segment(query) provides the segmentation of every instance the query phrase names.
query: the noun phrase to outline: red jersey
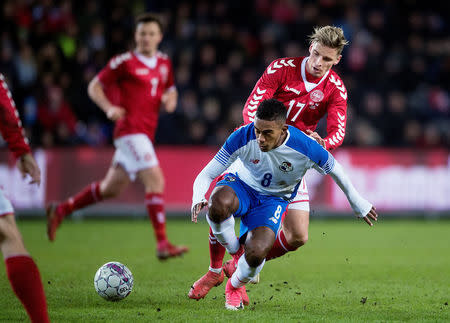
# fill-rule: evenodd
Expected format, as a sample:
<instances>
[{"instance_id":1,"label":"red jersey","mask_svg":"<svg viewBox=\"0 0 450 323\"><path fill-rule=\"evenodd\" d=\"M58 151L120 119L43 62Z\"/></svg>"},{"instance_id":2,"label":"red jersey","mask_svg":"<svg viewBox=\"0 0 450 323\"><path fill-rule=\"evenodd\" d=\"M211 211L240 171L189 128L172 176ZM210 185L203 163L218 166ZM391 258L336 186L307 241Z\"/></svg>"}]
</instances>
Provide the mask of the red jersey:
<instances>
[{"instance_id":1,"label":"red jersey","mask_svg":"<svg viewBox=\"0 0 450 323\"><path fill-rule=\"evenodd\" d=\"M130 134L142 133L145 134L153 141L157 125L162 94L168 89L174 86L174 78L172 64L169 58L160 52L157 52L152 58L147 58L133 52L127 52L120 55L113 57L105 67L99 72L98 77L105 89L106 93L113 91L117 91L119 93L112 93L114 104L123 107L126 111L124 118L116 121L114 133L115 138Z\"/></svg>"},{"instance_id":2,"label":"red jersey","mask_svg":"<svg viewBox=\"0 0 450 323\"><path fill-rule=\"evenodd\" d=\"M0 130L3 137L8 144L9 149L13 152L14 156L17 158L31 151L28 144L28 140L26 139L18 113L15 107L14 101L3 76L0 72Z\"/></svg>"},{"instance_id":3,"label":"red jersey","mask_svg":"<svg viewBox=\"0 0 450 323\"><path fill-rule=\"evenodd\" d=\"M341 145L344 139L347 114L347 92L343 83L339 77L334 71L330 70L316 83L308 82L306 76L306 64L308 57L278 59L272 62L258 81L245 104L243 112L244 123L253 122L259 103L266 99L274 98L284 103L288 110L287 123L303 131L310 130L314 131L320 119L327 113L327 135L324 139L326 148L330 150L336 148Z\"/></svg>"}]
</instances>

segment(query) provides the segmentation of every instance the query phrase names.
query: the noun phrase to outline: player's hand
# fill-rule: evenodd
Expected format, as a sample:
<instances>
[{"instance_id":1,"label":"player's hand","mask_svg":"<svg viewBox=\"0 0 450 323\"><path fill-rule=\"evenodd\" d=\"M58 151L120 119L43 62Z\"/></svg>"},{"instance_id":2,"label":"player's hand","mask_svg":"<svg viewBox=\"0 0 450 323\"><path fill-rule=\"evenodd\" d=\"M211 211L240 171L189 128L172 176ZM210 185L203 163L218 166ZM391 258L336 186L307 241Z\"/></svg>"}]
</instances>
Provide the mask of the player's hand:
<instances>
[{"instance_id":1,"label":"player's hand","mask_svg":"<svg viewBox=\"0 0 450 323\"><path fill-rule=\"evenodd\" d=\"M191 221L195 223L197 223L197 218L200 211L206 206L207 206L208 202L205 200L203 200L199 203L198 203L192 207L191 212Z\"/></svg>"},{"instance_id":2,"label":"player's hand","mask_svg":"<svg viewBox=\"0 0 450 323\"><path fill-rule=\"evenodd\" d=\"M322 147L326 148L325 144L325 140L316 132L314 132L310 130L306 130L306 133L318 142Z\"/></svg>"},{"instance_id":3,"label":"player's hand","mask_svg":"<svg viewBox=\"0 0 450 323\"><path fill-rule=\"evenodd\" d=\"M124 117L126 112L126 111L124 108L117 106L112 105L111 108L110 106L106 112L107 118L112 121L116 121Z\"/></svg>"},{"instance_id":4,"label":"player's hand","mask_svg":"<svg viewBox=\"0 0 450 323\"><path fill-rule=\"evenodd\" d=\"M17 163L17 166L22 175L24 179L28 173L29 174L31 178L30 184L34 184L36 183L39 187L41 180L41 173L39 168L34 158L31 154L32 153L26 153L20 157Z\"/></svg>"},{"instance_id":5,"label":"player's hand","mask_svg":"<svg viewBox=\"0 0 450 323\"><path fill-rule=\"evenodd\" d=\"M373 222L372 224L371 220L376 221L377 221L378 217L378 214L376 213L376 209L373 205L371 209L369 212L366 216L363 217L364 221L370 226L373 226Z\"/></svg>"},{"instance_id":6,"label":"player's hand","mask_svg":"<svg viewBox=\"0 0 450 323\"><path fill-rule=\"evenodd\" d=\"M176 108L178 95L176 90L170 90L168 91L167 91L162 95L161 100L162 103L166 112L170 113L174 112Z\"/></svg>"}]
</instances>

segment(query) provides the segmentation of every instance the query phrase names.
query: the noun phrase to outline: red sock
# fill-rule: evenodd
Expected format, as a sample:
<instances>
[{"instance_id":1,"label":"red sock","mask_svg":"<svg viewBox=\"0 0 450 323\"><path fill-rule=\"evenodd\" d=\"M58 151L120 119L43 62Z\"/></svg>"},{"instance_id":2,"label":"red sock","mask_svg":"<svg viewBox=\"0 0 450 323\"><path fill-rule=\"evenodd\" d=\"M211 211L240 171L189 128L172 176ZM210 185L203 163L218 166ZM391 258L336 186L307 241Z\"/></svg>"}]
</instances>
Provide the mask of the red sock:
<instances>
[{"instance_id":1,"label":"red sock","mask_svg":"<svg viewBox=\"0 0 450 323\"><path fill-rule=\"evenodd\" d=\"M296 247L293 247L288 244L283 231L281 230L280 230L276 238L276 240L272 248L269 252L266 257L266 261L279 257L290 251L293 251L297 249Z\"/></svg>"},{"instance_id":2,"label":"red sock","mask_svg":"<svg viewBox=\"0 0 450 323\"><path fill-rule=\"evenodd\" d=\"M213 268L217 269L222 267L223 260L225 253L226 249L218 242L211 229L210 227L209 236L209 240L210 262L210 267Z\"/></svg>"},{"instance_id":3,"label":"red sock","mask_svg":"<svg viewBox=\"0 0 450 323\"><path fill-rule=\"evenodd\" d=\"M77 210L98 202L102 200L102 197L100 191L100 182L93 182L87 186L74 196L69 198L64 202L58 205L56 212L57 215L63 217Z\"/></svg>"},{"instance_id":4,"label":"red sock","mask_svg":"<svg viewBox=\"0 0 450 323\"><path fill-rule=\"evenodd\" d=\"M32 258L26 255L21 255L19 256L12 256L5 259L7 274L13 290L24 306L32 322L50 322L48 317L46 300L38 268Z\"/></svg>"},{"instance_id":5,"label":"red sock","mask_svg":"<svg viewBox=\"0 0 450 323\"><path fill-rule=\"evenodd\" d=\"M166 225L164 207L164 200L162 194L156 193L147 193L145 197L146 199L146 205L148 212L149 217L152 223L154 229L157 242L159 246L167 243L168 241L166 233Z\"/></svg>"}]
</instances>

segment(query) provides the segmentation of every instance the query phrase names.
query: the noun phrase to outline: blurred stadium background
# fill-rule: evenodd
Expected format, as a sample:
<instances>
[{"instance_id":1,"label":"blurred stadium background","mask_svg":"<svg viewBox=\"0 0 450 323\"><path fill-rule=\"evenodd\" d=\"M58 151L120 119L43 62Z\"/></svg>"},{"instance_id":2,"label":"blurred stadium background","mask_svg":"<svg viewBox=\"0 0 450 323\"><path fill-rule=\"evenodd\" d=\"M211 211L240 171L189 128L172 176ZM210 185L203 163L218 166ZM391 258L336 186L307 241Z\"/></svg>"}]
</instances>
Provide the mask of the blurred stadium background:
<instances>
[{"instance_id":1,"label":"blurred stadium background","mask_svg":"<svg viewBox=\"0 0 450 323\"><path fill-rule=\"evenodd\" d=\"M160 14L165 24L165 35L161 49L173 59L179 98L178 108L173 115L162 114L156 140L157 152L167 180L166 201L171 215L187 214L191 201L191 188L195 176L213 155L230 132L242 122L242 108L255 83L269 63L277 57L307 55L307 38L314 26L330 24L341 26L350 42L336 70L345 82L349 95L347 132L344 144L335 153L362 194L377 206L381 216L450 217L450 22L445 2L329 0L309 1L278 0L230 1L152 1L112 0L108 1L40 0L7 0L1 2L0 71L7 77L23 123L43 173L43 182L40 188L32 187L21 181L18 171L14 168L4 143L0 138L0 180L20 215L42 216L46 202L65 198L81 189L86 184L104 175L113 154L111 139L113 126L87 96L87 84L112 56L133 48L133 17L146 10ZM347 214L351 211L344 197L329 179L310 171L308 180L313 216L331 216ZM122 197L82 211L78 215L145 215L143 191L139 185L132 185ZM325 126L319 123L319 133L325 135Z\"/></svg>"}]
</instances>

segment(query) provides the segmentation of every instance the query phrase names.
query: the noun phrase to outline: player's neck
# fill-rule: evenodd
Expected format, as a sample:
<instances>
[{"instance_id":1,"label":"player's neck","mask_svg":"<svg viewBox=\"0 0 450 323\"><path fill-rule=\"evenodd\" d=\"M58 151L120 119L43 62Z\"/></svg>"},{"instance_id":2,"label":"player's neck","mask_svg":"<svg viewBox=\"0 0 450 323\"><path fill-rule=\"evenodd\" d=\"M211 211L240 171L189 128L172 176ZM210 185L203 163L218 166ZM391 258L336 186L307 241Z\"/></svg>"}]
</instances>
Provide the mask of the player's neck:
<instances>
[{"instance_id":1,"label":"player's neck","mask_svg":"<svg viewBox=\"0 0 450 323\"><path fill-rule=\"evenodd\" d=\"M285 141L287 137L287 131L284 131L280 137L278 142L276 146L275 148L274 146L274 149L277 148L282 145Z\"/></svg>"},{"instance_id":2,"label":"player's neck","mask_svg":"<svg viewBox=\"0 0 450 323\"><path fill-rule=\"evenodd\" d=\"M311 74L308 70L308 64L306 64L305 69L305 73L307 81L313 83L318 83L323 76L317 77Z\"/></svg>"},{"instance_id":3,"label":"player's neck","mask_svg":"<svg viewBox=\"0 0 450 323\"><path fill-rule=\"evenodd\" d=\"M140 51L137 47L135 50L135 54L136 53L143 56L147 58L151 58L151 57L155 56L155 55L157 51L157 49L150 51Z\"/></svg>"}]
</instances>

